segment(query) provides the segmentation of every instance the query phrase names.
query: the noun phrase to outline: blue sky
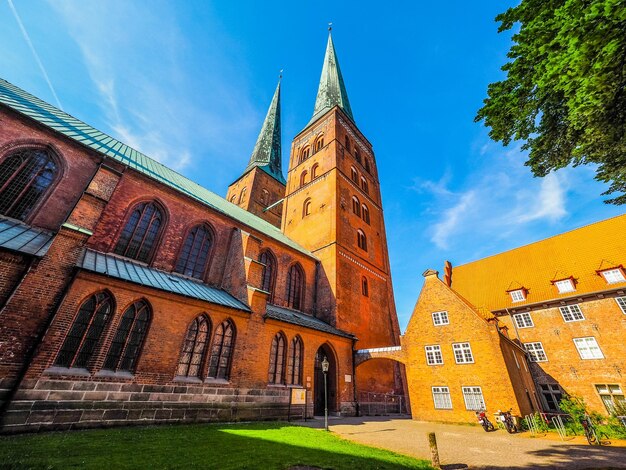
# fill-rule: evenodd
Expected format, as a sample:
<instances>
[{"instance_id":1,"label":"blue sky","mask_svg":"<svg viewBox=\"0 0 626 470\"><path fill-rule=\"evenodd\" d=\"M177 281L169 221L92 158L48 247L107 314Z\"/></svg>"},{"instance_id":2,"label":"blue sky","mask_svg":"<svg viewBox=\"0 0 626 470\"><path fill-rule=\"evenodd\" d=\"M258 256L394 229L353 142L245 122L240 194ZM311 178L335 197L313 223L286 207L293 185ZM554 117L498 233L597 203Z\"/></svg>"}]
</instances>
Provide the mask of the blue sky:
<instances>
[{"instance_id":1,"label":"blue sky","mask_svg":"<svg viewBox=\"0 0 626 470\"><path fill-rule=\"evenodd\" d=\"M494 17L514 1L441 2L302 1L298 2L103 0L12 0L31 42L64 110L159 160L222 195L246 165L272 95L280 69L284 69L282 102L283 130L283 159L285 168L291 140L311 118L325 47L327 22L333 22L333 36L356 122L374 146L380 175L396 301L402 330L406 325L422 284L421 273L430 267L442 271L444 259L458 265L625 212L622 208L605 205L600 194L607 187L593 180L593 167L566 168L541 179L533 178L516 143L506 148L489 140L486 129L472 120L485 95L487 84L500 78L511 36L498 33ZM0 76L53 104L57 101L15 18L9 0L0 0Z\"/></svg>"}]
</instances>

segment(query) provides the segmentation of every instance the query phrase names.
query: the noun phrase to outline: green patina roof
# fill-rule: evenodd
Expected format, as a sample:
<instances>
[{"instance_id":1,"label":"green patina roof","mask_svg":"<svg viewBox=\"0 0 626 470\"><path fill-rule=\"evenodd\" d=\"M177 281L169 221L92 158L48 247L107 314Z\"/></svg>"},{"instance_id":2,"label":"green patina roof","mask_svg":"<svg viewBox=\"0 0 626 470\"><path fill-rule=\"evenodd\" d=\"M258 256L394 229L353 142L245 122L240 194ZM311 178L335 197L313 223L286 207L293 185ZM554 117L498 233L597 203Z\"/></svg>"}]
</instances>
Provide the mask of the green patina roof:
<instances>
[{"instance_id":1,"label":"green patina roof","mask_svg":"<svg viewBox=\"0 0 626 470\"><path fill-rule=\"evenodd\" d=\"M0 78L0 103L19 113L24 115L92 149L187 195L215 210L222 213L263 234L306 255L313 257L311 253L286 236L275 226L237 206L151 158L45 102Z\"/></svg>"},{"instance_id":2,"label":"green patina roof","mask_svg":"<svg viewBox=\"0 0 626 470\"><path fill-rule=\"evenodd\" d=\"M256 167L261 168L271 176L283 184L287 184L282 174L281 153L281 127L280 104L280 88L281 84L279 80L269 108L255 146L244 174Z\"/></svg>"},{"instance_id":3,"label":"green patina roof","mask_svg":"<svg viewBox=\"0 0 626 470\"><path fill-rule=\"evenodd\" d=\"M337 58L331 34L329 33L327 46L313 115L307 127L335 106L339 106L354 122L354 119L348 98L345 86Z\"/></svg>"}]
</instances>

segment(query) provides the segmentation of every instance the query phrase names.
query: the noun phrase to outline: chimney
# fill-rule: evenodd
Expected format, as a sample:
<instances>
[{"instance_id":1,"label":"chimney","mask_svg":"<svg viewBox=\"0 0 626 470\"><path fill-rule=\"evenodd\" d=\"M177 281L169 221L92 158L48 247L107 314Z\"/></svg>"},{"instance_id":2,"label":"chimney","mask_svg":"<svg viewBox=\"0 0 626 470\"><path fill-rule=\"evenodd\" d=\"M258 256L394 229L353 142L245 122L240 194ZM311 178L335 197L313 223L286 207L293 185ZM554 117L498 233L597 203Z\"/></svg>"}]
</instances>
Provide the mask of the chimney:
<instances>
[{"instance_id":1,"label":"chimney","mask_svg":"<svg viewBox=\"0 0 626 470\"><path fill-rule=\"evenodd\" d=\"M451 261L446 260L444 264L444 280L445 284L449 287L451 287L452 281L452 266L450 262Z\"/></svg>"}]
</instances>

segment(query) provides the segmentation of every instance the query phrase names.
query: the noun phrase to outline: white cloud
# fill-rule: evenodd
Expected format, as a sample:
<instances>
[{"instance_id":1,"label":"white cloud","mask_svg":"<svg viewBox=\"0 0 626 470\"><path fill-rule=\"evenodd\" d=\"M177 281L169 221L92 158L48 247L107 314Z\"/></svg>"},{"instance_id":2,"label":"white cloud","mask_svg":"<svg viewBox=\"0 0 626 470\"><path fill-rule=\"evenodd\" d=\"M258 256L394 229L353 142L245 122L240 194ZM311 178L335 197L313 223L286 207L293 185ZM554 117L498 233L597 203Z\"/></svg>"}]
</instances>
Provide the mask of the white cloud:
<instances>
[{"instance_id":1,"label":"white cloud","mask_svg":"<svg viewBox=\"0 0 626 470\"><path fill-rule=\"evenodd\" d=\"M234 66L223 56L223 48L204 43L201 50L208 50L201 64L189 58L192 47L199 53L198 46L190 43L177 18L175 5L163 3L157 8L150 8L148 3L143 4L121 0L98 1L85 0L80 3L49 1L49 5L58 13L65 28L79 47L85 67L99 96L96 100L99 104L110 132L120 140L178 171L216 164L219 169L235 164L231 155L243 154L241 165L250 149L241 149L243 137L260 125L259 112L248 102L241 72L232 78ZM229 41L212 33L210 41ZM217 63L221 74L205 73L207 69L218 70Z\"/></svg>"},{"instance_id":2,"label":"white cloud","mask_svg":"<svg viewBox=\"0 0 626 470\"><path fill-rule=\"evenodd\" d=\"M500 239L509 237L523 230L532 228L534 223L556 223L568 216L567 199L570 178L577 178L572 169L567 168L542 178L533 178L528 167L522 165L527 156L517 147L506 149L488 143L478 147L477 164L472 172L464 176L457 188L451 188L452 175L448 170L439 181L416 181L412 189L421 192L428 192L431 196L425 212L433 218L429 228L430 240L440 249L446 250L463 245L470 247L475 240L481 240L480 245L486 247L485 239Z\"/></svg>"}]
</instances>

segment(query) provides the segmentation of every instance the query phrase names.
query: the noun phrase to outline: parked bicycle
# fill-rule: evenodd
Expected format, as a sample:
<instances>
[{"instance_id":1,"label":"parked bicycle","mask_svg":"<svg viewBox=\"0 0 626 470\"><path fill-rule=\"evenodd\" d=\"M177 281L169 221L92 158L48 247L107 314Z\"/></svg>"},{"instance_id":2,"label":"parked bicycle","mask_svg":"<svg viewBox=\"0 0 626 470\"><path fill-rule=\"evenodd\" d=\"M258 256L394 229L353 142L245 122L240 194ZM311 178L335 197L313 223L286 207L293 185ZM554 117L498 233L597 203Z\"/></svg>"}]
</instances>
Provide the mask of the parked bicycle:
<instances>
[{"instance_id":1,"label":"parked bicycle","mask_svg":"<svg viewBox=\"0 0 626 470\"><path fill-rule=\"evenodd\" d=\"M581 420L581 424L583 427L584 433L587 440L590 445L601 445L601 443L595 428L593 424L589 415L585 414Z\"/></svg>"},{"instance_id":2,"label":"parked bicycle","mask_svg":"<svg viewBox=\"0 0 626 470\"><path fill-rule=\"evenodd\" d=\"M484 410L480 410L475 412L478 421L486 432L493 431L495 430L494 426L488 419L486 415L486 411Z\"/></svg>"}]
</instances>

